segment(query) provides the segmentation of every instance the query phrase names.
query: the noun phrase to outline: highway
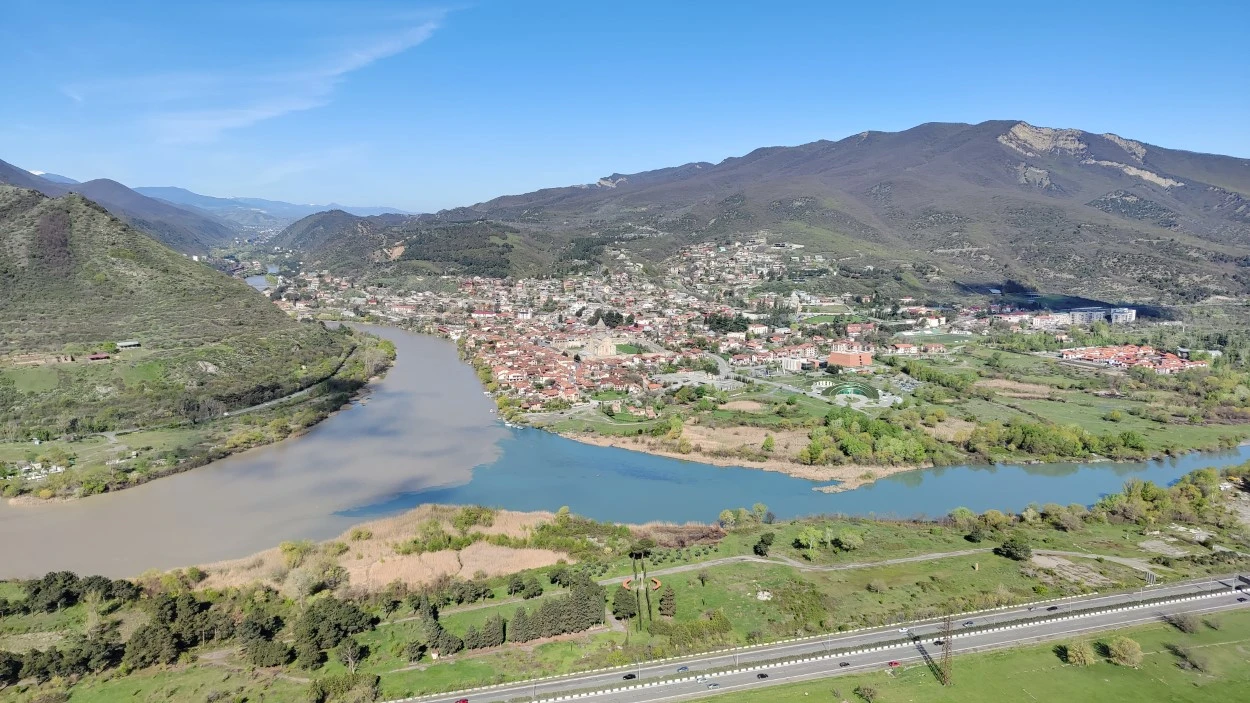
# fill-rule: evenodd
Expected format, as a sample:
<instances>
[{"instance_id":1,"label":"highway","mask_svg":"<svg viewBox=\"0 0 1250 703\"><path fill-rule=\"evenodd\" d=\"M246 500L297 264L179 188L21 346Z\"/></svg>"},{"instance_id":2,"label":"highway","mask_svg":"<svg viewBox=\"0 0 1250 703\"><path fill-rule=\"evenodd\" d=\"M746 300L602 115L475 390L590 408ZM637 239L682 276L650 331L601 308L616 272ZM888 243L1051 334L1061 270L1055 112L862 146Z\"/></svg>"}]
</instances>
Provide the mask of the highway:
<instances>
[{"instance_id":1,"label":"highway","mask_svg":"<svg viewBox=\"0 0 1250 703\"><path fill-rule=\"evenodd\" d=\"M697 699L724 693L837 676L886 669L891 661L898 661L901 667L929 666L941 658L941 646L924 641L894 649L723 674L709 677L705 682L691 681L598 695L585 698L596 703L652 703ZM1246 607L1250 604L1237 602L1234 596L1229 595L1171 605L1131 610L969 636L952 638L952 649L957 655L1086 636L1103 631L1157 622L1166 615L1185 612L1203 614ZM958 677L958 658L954 665L954 675ZM758 679L759 673L767 673L767 679ZM470 698L471 703L478 703L479 698ZM849 665L840 667L843 660ZM717 688L708 688L712 682Z\"/></svg>"},{"instance_id":2,"label":"highway","mask_svg":"<svg viewBox=\"0 0 1250 703\"><path fill-rule=\"evenodd\" d=\"M586 673L547 678L406 700L439 703L467 698L472 703L500 703L517 700L546 700L576 692L652 683L657 685L591 696L596 701L637 703L647 700L671 700L748 685L758 685L831 674L830 660L788 664L757 671L713 674L717 688L709 691L703 681L655 684L660 678L695 677L707 672L757 666L783 659L794 660L823 656L836 651L861 650L912 637L926 643L939 636L943 625L939 619L908 623L905 635L897 625L760 645ZM955 651L969 651L1068 636L1077 628L1110 629L1159 618L1163 613L1244 606L1230 590L1236 581L1231 578L1152 587L1139 592L1087 596L956 616ZM880 666L893 659L905 663L923 660L923 647L934 648L929 643L842 657L850 664L846 667L833 667L842 673ZM1059 618L1071 611L1130 607L1145 599L1175 598L1207 596L1196 600L1157 605L983 632L982 628L1004 628L1021 620L1045 616ZM756 674L767 672L768 679L757 679Z\"/></svg>"}]
</instances>

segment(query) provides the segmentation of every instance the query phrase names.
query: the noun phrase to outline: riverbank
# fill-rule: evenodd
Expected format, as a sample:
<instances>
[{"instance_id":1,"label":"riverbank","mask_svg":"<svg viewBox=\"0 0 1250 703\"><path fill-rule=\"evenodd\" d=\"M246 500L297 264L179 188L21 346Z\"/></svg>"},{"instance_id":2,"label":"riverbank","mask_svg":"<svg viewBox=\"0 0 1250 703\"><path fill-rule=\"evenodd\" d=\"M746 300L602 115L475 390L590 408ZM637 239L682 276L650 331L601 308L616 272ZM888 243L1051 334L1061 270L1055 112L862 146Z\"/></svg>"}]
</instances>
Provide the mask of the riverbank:
<instances>
[{"instance_id":1,"label":"riverbank","mask_svg":"<svg viewBox=\"0 0 1250 703\"><path fill-rule=\"evenodd\" d=\"M0 462L24 460L50 466L67 467L34 480L18 475L0 481L0 491L12 506L29 506L52 502L66 502L105 493L114 493L201 467L249 450L299 437L366 394L371 385L389 370L394 358L394 347L388 342L365 336L324 377L286 396L230 411L205 421L93 434L73 440L52 440L33 445L21 443L0 446Z\"/></svg>"},{"instance_id":2,"label":"riverbank","mask_svg":"<svg viewBox=\"0 0 1250 703\"><path fill-rule=\"evenodd\" d=\"M826 493L834 493L856 489L888 476L932 467L932 465L903 465L899 466L859 465L805 465L778 458L759 461L736 457L715 456L693 451L686 454L664 447L662 443L649 437L637 436L613 436L584 433L554 433L559 436L586 444L603 447L612 447L680 460L717 466L756 469L784 474L796 478L819 482L833 482L833 485L819 486L812 489Z\"/></svg>"},{"instance_id":3,"label":"riverbank","mask_svg":"<svg viewBox=\"0 0 1250 703\"><path fill-rule=\"evenodd\" d=\"M483 510L437 505L425 505L397 516L359 523L332 539L319 542L293 541L241 558L206 564L199 567L205 575L200 587L219 589L236 588L260 584L296 598L311 572L322 574L331 569L340 569L350 587L370 593L380 592L397 581L412 587L450 577L464 579L495 577L553 565L570 555L550 549L520 546L538 526L555 520L555 513ZM431 535L455 535L468 519L477 519L471 531L486 537L456 549L448 547L420 551L407 547L418 534ZM518 546L491 543L493 537L505 538Z\"/></svg>"}]
</instances>

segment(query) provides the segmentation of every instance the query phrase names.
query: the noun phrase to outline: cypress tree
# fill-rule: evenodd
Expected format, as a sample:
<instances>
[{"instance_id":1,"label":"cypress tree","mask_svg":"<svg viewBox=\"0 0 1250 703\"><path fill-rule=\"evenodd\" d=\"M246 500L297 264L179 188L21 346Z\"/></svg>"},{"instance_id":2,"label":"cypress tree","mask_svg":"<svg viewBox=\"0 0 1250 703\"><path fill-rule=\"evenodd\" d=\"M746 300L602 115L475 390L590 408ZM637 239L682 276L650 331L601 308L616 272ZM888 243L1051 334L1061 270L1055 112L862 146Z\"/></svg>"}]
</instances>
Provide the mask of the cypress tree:
<instances>
[{"instance_id":1,"label":"cypress tree","mask_svg":"<svg viewBox=\"0 0 1250 703\"><path fill-rule=\"evenodd\" d=\"M665 617L674 617L676 613L676 609L675 592L671 585L666 586L661 596L659 607L660 614Z\"/></svg>"},{"instance_id":2,"label":"cypress tree","mask_svg":"<svg viewBox=\"0 0 1250 703\"><path fill-rule=\"evenodd\" d=\"M511 622L511 626L508 632L508 639L513 642L525 642L535 638L532 635L528 616L524 608L518 608Z\"/></svg>"}]
</instances>

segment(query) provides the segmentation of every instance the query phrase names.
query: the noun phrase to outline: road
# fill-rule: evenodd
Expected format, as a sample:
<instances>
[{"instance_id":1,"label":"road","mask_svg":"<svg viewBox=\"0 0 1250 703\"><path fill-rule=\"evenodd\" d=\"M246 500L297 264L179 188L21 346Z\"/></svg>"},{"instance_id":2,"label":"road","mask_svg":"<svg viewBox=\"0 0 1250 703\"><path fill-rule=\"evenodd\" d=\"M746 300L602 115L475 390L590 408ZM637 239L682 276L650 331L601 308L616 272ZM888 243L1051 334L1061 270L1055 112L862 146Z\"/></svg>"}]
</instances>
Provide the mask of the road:
<instances>
[{"instance_id":1,"label":"road","mask_svg":"<svg viewBox=\"0 0 1250 703\"><path fill-rule=\"evenodd\" d=\"M706 672L758 665L783 659L811 658L839 650L860 650L903 638L897 625L837 635L827 635L705 654L602 671L533 680L482 689L409 699L439 703L467 698L473 703L501 703L514 700L544 700L572 692L653 683L662 677L678 676L677 667L688 667L681 675L691 677ZM1068 611L1125 607L1138 603L1143 596L1151 599L1208 595L1203 599L1042 623L984 633L963 633L955 639L957 652L1072 635L1074 628L1115 629L1143 620L1156 620L1164 614L1202 608L1243 606L1231 595L1211 595L1226 593L1233 583L1232 578L1154 587L1138 592L1057 600L1034 606L1015 606L993 611L957 616L957 623L972 621L974 628L1003 627L1020 620L1047 615L1057 617ZM832 675L829 661L793 663L767 669L769 679L755 679L756 672L713 675L721 691L744 685L755 685L818 675ZM592 696L594 700L610 703L639 703L645 700L671 700L709 693L704 683L689 681ZM844 671L857 671L882 666L889 660L914 661L922 659L924 644L842 657L851 663ZM908 623L908 633L924 642L940 635L942 625L940 619ZM622 679L632 673L634 679Z\"/></svg>"},{"instance_id":2,"label":"road","mask_svg":"<svg viewBox=\"0 0 1250 703\"><path fill-rule=\"evenodd\" d=\"M941 657L941 648L929 640L898 648L847 656L813 660L787 665L758 668L713 676L704 682L692 681L598 695L586 698L597 703L653 703L699 699L729 692L767 688L771 686L887 669L891 661L899 662L902 668L921 666L933 668ZM1229 596L1057 622L1037 627L1012 629L952 639L952 653L966 654L1086 636L1092 633L1157 622L1167 615L1185 612L1199 615L1246 607ZM474 703L484 699L475 698L469 699ZM757 678L763 672L768 678ZM845 660L847 667L839 666Z\"/></svg>"}]
</instances>

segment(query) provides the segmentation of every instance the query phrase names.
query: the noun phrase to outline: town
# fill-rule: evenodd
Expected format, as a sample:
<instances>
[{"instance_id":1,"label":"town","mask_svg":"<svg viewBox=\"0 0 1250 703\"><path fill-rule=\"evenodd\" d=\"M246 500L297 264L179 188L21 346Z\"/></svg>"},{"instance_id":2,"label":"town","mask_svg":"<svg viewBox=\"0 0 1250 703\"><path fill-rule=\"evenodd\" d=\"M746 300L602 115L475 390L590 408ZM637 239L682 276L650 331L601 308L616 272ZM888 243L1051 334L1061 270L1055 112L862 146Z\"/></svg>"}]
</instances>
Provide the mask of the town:
<instances>
[{"instance_id":1,"label":"town","mask_svg":"<svg viewBox=\"0 0 1250 703\"><path fill-rule=\"evenodd\" d=\"M278 306L299 318L359 319L406 325L456 341L466 357L482 370L492 392L520 411L558 411L619 393L635 396L714 379L765 379L774 374L843 373L873 377L883 356L942 358L952 346L988 333L1045 334L1064 342L1070 329L1098 324L1128 326L1139 323L1134 308L1084 308L1060 311L1026 310L1009 303L927 306L910 297L886 300L860 294L818 295L795 289L785 294L758 290L769 281L829 263L819 254L802 254L802 245L770 241L766 232L726 245L702 244L685 248L668 262L665 279L672 285L657 285L625 251L609 251L610 274L515 280L443 276L425 291L399 291L319 271L300 272L263 289ZM1164 374L1202 366L1207 362L1147 350L1129 362L1108 355L1108 366L1143 366ZM1070 350L1056 355L1065 360L1102 361L1093 350ZM816 381L817 391L836 384Z\"/></svg>"}]
</instances>

